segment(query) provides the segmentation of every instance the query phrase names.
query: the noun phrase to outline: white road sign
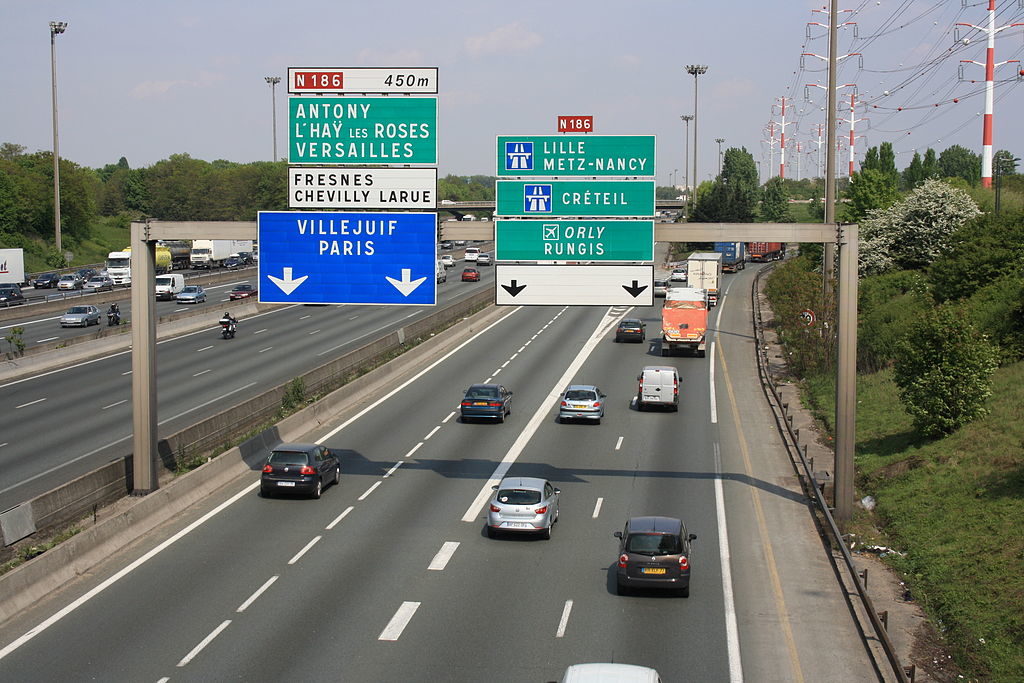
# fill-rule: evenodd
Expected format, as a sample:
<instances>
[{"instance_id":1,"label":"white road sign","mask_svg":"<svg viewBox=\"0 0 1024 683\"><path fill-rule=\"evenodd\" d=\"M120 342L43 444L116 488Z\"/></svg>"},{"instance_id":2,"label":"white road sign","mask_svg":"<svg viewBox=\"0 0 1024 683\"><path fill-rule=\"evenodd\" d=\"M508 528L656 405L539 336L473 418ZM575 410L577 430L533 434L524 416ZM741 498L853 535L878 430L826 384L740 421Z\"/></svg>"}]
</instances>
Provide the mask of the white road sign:
<instances>
[{"instance_id":1,"label":"white road sign","mask_svg":"<svg viewBox=\"0 0 1024 683\"><path fill-rule=\"evenodd\" d=\"M438 67L389 67L385 68L365 67L289 67L288 72L288 92L292 94L437 94Z\"/></svg>"},{"instance_id":2,"label":"white road sign","mask_svg":"<svg viewBox=\"0 0 1024 683\"><path fill-rule=\"evenodd\" d=\"M288 172L289 182L289 207L295 209L409 209L432 210L436 207L437 170L433 168L390 168L290 167Z\"/></svg>"},{"instance_id":3,"label":"white road sign","mask_svg":"<svg viewBox=\"0 0 1024 683\"><path fill-rule=\"evenodd\" d=\"M652 265L507 265L494 265L496 280L496 294L495 301L497 305L598 305L603 306L620 305L653 306L653 278L654 270Z\"/></svg>"}]
</instances>

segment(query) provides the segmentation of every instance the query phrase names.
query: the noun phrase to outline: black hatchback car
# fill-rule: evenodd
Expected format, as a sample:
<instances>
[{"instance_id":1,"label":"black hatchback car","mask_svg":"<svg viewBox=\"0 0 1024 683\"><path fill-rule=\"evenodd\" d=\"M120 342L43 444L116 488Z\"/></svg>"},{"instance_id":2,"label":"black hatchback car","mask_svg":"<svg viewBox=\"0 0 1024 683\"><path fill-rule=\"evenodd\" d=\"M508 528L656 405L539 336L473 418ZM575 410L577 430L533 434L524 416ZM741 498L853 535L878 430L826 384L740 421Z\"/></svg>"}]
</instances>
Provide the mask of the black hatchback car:
<instances>
[{"instance_id":1,"label":"black hatchback car","mask_svg":"<svg viewBox=\"0 0 1024 683\"><path fill-rule=\"evenodd\" d=\"M642 342L645 340L645 323L638 319L627 319L620 320L616 330L614 341L619 342L626 340Z\"/></svg>"},{"instance_id":2,"label":"black hatchback car","mask_svg":"<svg viewBox=\"0 0 1024 683\"><path fill-rule=\"evenodd\" d=\"M2 284L0 287L0 304L6 307L13 305L25 303L25 298L19 286L15 284Z\"/></svg>"},{"instance_id":3,"label":"black hatchback car","mask_svg":"<svg viewBox=\"0 0 1024 683\"><path fill-rule=\"evenodd\" d=\"M262 496L267 497L277 493L303 493L315 498L320 498L322 490L331 483L340 483L340 462L331 450L321 445L302 443L287 443L277 446L271 453L262 471L260 491Z\"/></svg>"},{"instance_id":4,"label":"black hatchback car","mask_svg":"<svg viewBox=\"0 0 1024 683\"><path fill-rule=\"evenodd\" d=\"M619 554L616 570L616 587L619 595L626 595L633 588L673 590L682 597L689 597L690 567L689 559L692 541L696 540L696 535L687 533L685 526L680 519L660 516L644 516L628 519L623 531L615 531L614 536L619 539Z\"/></svg>"},{"instance_id":5,"label":"black hatchback car","mask_svg":"<svg viewBox=\"0 0 1024 683\"><path fill-rule=\"evenodd\" d=\"M36 289L49 288L55 288L60 278L59 274L55 272L48 272L41 274L35 278L33 285Z\"/></svg>"}]
</instances>

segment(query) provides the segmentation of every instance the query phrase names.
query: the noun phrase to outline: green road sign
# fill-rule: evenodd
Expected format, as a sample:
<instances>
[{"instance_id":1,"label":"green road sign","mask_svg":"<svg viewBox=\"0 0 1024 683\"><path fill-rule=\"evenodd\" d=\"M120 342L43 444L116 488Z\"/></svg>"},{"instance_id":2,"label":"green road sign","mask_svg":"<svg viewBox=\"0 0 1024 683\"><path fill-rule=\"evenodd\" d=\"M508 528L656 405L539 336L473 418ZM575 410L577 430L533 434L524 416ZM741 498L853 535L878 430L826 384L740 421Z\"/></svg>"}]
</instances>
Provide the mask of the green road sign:
<instances>
[{"instance_id":1,"label":"green road sign","mask_svg":"<svg viewBox=\"0 0 1024 683\"><path fill-rule=\"evenodd\" d=\"M602 219L588 219L575 221L559 220L495 220L495 259L503 261L581 260L586 261L653 261L654 221L641 221Z\"/></svg>"},{"instance_id":2,"label":"green road sign","mask_svg":"<svg viewBox=\"0 0 1024 683\"><path fill-rule=\"evenodd\" d=\"M437 97L302 97L289 97L289 164L433 164L437 162Z\"/></svg>"},{"instance_id":3,"label":"green road sign","mask_svg":"<svg viewBox=\"0 0 1024 683\"><path fill-rule=\"evenodd\" d=\"M655 177L655 135L592 136L535 135L531 136L497 136L497 176L502 177L526 177L581 176L617 177L628 176Z\"/></svg>"},{"instance_id":4,"label":"green road sign","mask_svg":"<svg viewBox=\"0 0 1024 683\"><path fill-rule=\"evenodd\" d=\"M603 181L599 180L581 181L537 180L531 181L509 180L497 180L496 185L496 216L509 217L567 217L646 217L655 215L655 181Z\"/></svg>"}]
</instances>

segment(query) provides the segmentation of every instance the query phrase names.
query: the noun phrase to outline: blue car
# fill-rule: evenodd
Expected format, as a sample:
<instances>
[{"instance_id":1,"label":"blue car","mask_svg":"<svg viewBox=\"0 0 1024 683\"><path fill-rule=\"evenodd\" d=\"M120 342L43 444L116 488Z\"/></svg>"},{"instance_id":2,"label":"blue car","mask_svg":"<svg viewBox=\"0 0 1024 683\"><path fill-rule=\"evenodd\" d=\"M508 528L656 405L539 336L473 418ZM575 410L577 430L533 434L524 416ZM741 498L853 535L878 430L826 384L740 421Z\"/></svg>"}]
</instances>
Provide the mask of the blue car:
<instances>
[{"instance_id":1,"label":"blue car","mask_svg":"<svg viewBox=\"0 0 1024 683\"><path fill-rule=\"evenodd\" d=\"M465 422L475 419L492 419L502 423L511 410L511 398L513 393L500 384L473 384L467 391L460 405L461 418Z\"/></svg>"}]
</instances>

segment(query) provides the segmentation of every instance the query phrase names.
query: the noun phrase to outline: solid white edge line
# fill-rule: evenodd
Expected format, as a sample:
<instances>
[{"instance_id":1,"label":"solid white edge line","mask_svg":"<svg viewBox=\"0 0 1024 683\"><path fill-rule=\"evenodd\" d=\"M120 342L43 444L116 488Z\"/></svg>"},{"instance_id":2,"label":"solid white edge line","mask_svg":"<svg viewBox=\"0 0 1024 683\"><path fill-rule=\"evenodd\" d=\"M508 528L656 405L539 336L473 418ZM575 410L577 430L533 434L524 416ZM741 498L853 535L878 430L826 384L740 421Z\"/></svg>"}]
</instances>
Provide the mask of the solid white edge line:
<instances>
[{"instance_id":1,"label":"solid white edge line","mask_svg":"<svg viewBox=\"0 0 1024 683\"><path fill-rule=\"evenodd\" d=\"M357 500L362 501L370 495L375 489L381 485L382 481L377 481L366 490Z\"/></svg>"},{"instance_id":2,"label":"solid white edge line","mask_svg":"<svg viewBox=\"0 0 1024 683\"><path fill-rule=\"evenodd\" d=\"M717 423L717 403L715 389L715 342L711 342L709 372L709 389L710 401L711 421L712 425Z\"/></svg>"},{"instance_id":3,"label":"solid white edge line","mask_svg":"<svg viewBox=\"0 0 1024 683\"><path fill-rule=\"evenodd\" d=\"M443 571L460 544L459 542L449 541L445 541L428 566L428 570Z\"/></svg>"},{"instance_id":4,"label":"solid white edge line","mask_svg":"<svg viewBox=\"0 0 1024 683\"><path fill-rule=\"evenodd\" d=\"M398 461L395 465L388 470L383 477L385 479L389 477L402 465L404 461Z\"/></svg>"},{"instance_id":5,"label":"solid white edge line","mask_svg":"<svg viewBox=\"0 0 1024 683\"><path fill-rule=\"evenodd\" d=\"M573 600L567 600L565 603L556 634L555 638L561 638L564 636L573 604Z\"/></svg>"},{"instance_id":6,"label":"solid white edge line","mask_svg":"<svg viewBox=\"0 0 1024 683\"><path fill-rule=\"evenodd\" d=\"M424 437L423 441L429 440L441 427L439 424L438 426L436 426Z\"/></svg>"},{"instance_id":7,"label":"solid white edge line","mask_svg":"<svg viewBox=\"0 0 1024 683\"><path fill-rule=\"evenodd\" d=\"M491 495L492 487L500 482L542 423L547 419L547 415L554 403L561 395L562 391L597 346L600 340L625 313L614 312L609 308L596 326L591 336L585 343L575 358L539 405L538 408L487 481L483 485L480 491L463 516L461 521L472 522L476 520L478 511Z\"/></svg>"},{"instance_id":8,"label":"solid white edge line","mask_svg":"<svg viewBox=\"0 0 1024 683\"><path fill-rule=\"evenodd\" d=\"M291 558L288 562L289 565L293 565L309 550L317 543L321 540L322 536L318 535L319 536L314 537L310 542Z\"/></svg>"},{"instance_id":9,"label":"solid white edge line","mask_svg":"<svg viewBox=\"0 0 1024 683\"><path fill-rule=\"evenodd\" d=\"M502 322L507 320L523 307L519 307L487 326L412 377L338 426L319 439L314 443L321 445L338 433L375 408L413 383L484 334Z\"/></svg>"},{"instance_id":10,"label":"solid white edge line","mask_svg":"<svg viewBox=\"0 0 1024 683\"><path fill-rule=\"evenodd\" d=\"M719 444L715 442L714 447L715 473L715 499L718 530L723 589L723 594L730 679L731 683L739 683L743 681L742 665L740 651L731 572L731 555L729 544L724 499L722 470Z\"/></svg>"},{"instance_id":11,"label":"solid white edge line","mask_svg":"<svg viewBox=\"0 0 1024 683\"><path fill-rule=\"evenodd\" d=\"M595 519L598 518L603 502L603 497L598 497L596 501L595 507L591 517Z\"/></svg>"},{"instance_id":12,"label":"solid white edge line","mask_svg":"<svg viewBox=\"0 0 1024 683\"><path fill-rule=\"evenodd\" d=\"M350 513L354 510L354 506L350 506L341 513L329 524L324 528L327 530L331 530L339 523Z\"/></svg>"},{"instance_id":13,"label":"solid white edge line","mask_svg":"<svg viewBox=\"0 0 1024 683\"><path fill-rule=\"evenodd\" d=\"M236 609L236 613L242 613L280 577L278 575L274 575L269 579L259 588L245 601Z\"/></svg>"},{"instance_id":14,"label":"solid white edge line","mask_svg":"<svg viewBox=\"0 0 1024 683\"><path fill-rule=\"evenodd\" d=\"M199 643L196 647L177 663L177 667L184 667L196 656L231 623L231 620L225 620Z\"/></svg>"},{"instance_id":15,"label":"solid white edge line","mask_svg":"<svg viewBox=\"0 0 1024 683\"><path fill-rule=\"evenodd\" d=\"M417 602L406 601L402 603L394 615L378 638L378 640L391 641L397 641L417 610L421 603Z\"/></svg>"}]
</instances>

